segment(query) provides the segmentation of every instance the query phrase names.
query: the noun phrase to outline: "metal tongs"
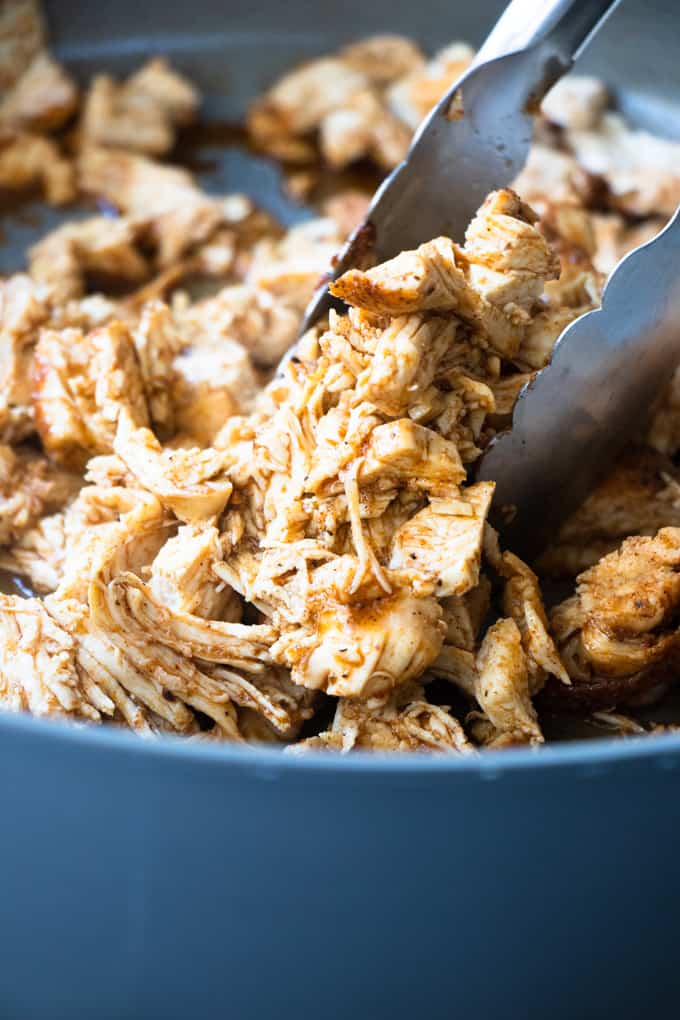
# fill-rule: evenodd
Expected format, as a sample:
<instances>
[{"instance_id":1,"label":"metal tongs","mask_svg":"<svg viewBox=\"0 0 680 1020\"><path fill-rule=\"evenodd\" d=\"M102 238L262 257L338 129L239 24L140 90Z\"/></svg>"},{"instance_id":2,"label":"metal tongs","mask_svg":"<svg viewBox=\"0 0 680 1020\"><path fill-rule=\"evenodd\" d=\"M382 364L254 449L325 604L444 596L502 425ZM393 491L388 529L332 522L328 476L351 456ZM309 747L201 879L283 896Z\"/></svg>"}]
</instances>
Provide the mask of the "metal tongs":
<instances>
[{"instance_id":1,"label":"metal tongs","mask_svg":"<svg viewBox=\"0 0 680 1020\"><path fill-rule=\"evenodd\" d=\"M537 551L593 485L637 426L675 364L680 352L680 212L656 238L626 256L613 273L605 289L602 308L578 318L559 337L551 362L518 397L511 431L495 439L478 464L477 477L497 482L492 518L512 548L529 555ZM379 262L442 234L459 240L486 194L513 181L525 164L532 136L532 115L549 89L572 65L620 0L512 0L477 54L474 62L421 124L405 160L377 190L366 218L339 256L329 277L334 279L357 264L368 241ZM334 304L324 283L308 307L303 328L307 329Z\"/></svg>"}]
</instances>

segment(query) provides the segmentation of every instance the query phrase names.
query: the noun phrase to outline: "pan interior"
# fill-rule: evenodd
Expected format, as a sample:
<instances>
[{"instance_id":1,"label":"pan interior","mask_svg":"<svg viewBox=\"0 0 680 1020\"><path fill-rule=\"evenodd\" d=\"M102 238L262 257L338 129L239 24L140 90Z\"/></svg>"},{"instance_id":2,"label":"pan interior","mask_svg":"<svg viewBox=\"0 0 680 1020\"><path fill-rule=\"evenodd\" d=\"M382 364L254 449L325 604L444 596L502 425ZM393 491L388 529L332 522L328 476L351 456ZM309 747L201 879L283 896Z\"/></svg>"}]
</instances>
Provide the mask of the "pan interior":
<instances>
[{"instance_id":1,"label":"pan interior","mask_svg":"<svg viewBox=\"0 0 680 1020\"><path fill-rule=\"evenodd\" d=\"M397 12L385 3L355 19L317 8L305 14L306 4L296 3L286 26L278 4L266 3L258 9L259 29L240 13L225 16L223 4L198 3L196 29L186 32L187 11L171 11L152 0L147 6L144 26L139 25L137 5L121 1L108 15L104 29L96 20L94 5L52 2L47 4L55 54L81 82L103 71L121 77L152 55L163 54L198 85L205 98L202 115L205 126L186 137L174 158L190 164L204 190L217 194L243 192L288 227L316 215L315 207L295 201L285 188L285 177L276 162L252 151L240 126L249 101L295 64L333 50L340 43L388 29L411 35L430 52L457 37L478 43L504 4L480 2L473 11L438 11L438 3L426 2L419 12ZM671 5L656 2L657 17L643 19L641 3L633 3L617 13L579 66L579 72L594 73L610 84L615 104L635 124L662 136L680 137L680 63L674 63L661 38L673 38ZM49 208L37 200L0 202L0 274L25 267L25 251L43 235L65 221L92 214L87 210ZM583 720L543 720L547 738L557 740L602 736L603 731ZM349 183L372 193L379 179L369 172L360 171L329 182L330 190ZM648 713L655 722L677 722L680 717L680 694ZM19 583L0 572L0 589L29 594ZM433 32L432 20L447 26L443 32ZM546 592L548 600L562 597L564 591ZM234 30L224 30L225 21L234 22ZM149 30L155 25L165 26L161 32Z\"/></svg>"},{"instance_id":2,"label":"pan interior","mask_svg":"<svg viewBox=\"0 0 680 1020\"><path fill-rule=\"evenodd\" d=\"M456 5L456 9L433 0L403 9L380 2L368 9L357 0L342 5L342 10L299 2L284 5L268 0L251 13L236 5L200 0L189 10L149 0L141 17L138 5L122 0L102 20L95 5L53 0L46 7L55 54L82 82L103 71L121 76L152 55L165 54L199 86L204 96L203 117L207 123L229 126L220 141L214 132L195 140L199 182L213 193L243 192L288 226L314 215L314 211L292 200L286 193L278 165L249 151L243 135L236 131L250 100L296 63L330 51L342 43L374 33L390 31L411 35L430 52L457 38L478 44L505 4L483 0L474 5ZM665 42L675 34L673 4L662 2L647 4L634 0L619 8L579 63L579 71L600 75L611 87L616 105L635 123L661 135L680 137L680 67ZM52 210L36 202L0 207L0 274L24 267L26 248L65 219L74 219L74 210ZM369 176L359 183L371 193L378 179Z\"/></svg>"}]
</instances>

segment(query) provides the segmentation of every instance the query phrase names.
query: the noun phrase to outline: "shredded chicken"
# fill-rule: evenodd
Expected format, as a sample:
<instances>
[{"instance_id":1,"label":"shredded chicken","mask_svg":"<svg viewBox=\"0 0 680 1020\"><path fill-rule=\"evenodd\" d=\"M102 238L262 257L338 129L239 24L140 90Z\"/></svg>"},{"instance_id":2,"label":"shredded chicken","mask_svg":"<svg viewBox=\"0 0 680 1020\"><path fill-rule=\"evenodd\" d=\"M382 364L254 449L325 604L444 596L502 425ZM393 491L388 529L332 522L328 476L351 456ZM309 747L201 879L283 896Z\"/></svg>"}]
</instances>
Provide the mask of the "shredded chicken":
<instances>
[{"instance_id":1,"label":"shredded chicken","mask_svg":"<svg viewBox=\"0 0 680 1020\"><path fill-rule=\"evenodd\" d=\"M347 752L355 748L380 751L468 752L474 750L460 723L453 717L445 706L434 705L427 702L424 688L414 683L407 683L386 699L375 698L359 702L345 698L339 700L331 728L296 745L293 749L297 752L309 749L336 750Z\"/></svg>"},{"instance_id":2,"label":"shredded chicken","mask_svg":"<svg viewBox=\"0 0 680 1020\"><path fill-rule=\"evenodd\" d=\"M121 410L125 408L134 422L141 426L147 423L148 413L140 367L133 341L128 329L121 323L110 323L85 335L79 330L42 330L35 352L33 375L33 397L37 429L46 450L61 463L82 466L90 454L111 452Z\"/></svg>"},{"instance_id":3,"label":"shredded chicken","mask_svg":"<svg viewBox=\"0 0 680 1020\"><path fill-rule=\"evenodd\" d=\"M0 135L0 188L11 190L24 190L39 186L47 202L56 205L68 203L76 197L75 171L72 162L63 156L55 142L41 135L25 132Z\"/></svg>"},{"instance_id":4,"label":"shredded chicken","mask_svg":"<svg viewBox=\"0 0 680 1020\"><path fill-rule=\"evenodd\" d=\"M81 127L84 143L128 149L152 155L162 155L173 147L177 126L192 120L198 107L199 97L193 86L170 67L165 60L155 58L121 84L107 75L97 75L91 84L85 99Z\"/></svg>"},{"instance_id":5,"label":"shredded chicken","mask_svg":"<svg viewBox=\"0 0 680 1020\"><path fill-rule=\"evenodd\" d=\"M61 66L46 52L40 51L26 68L11 89L0 101L0 126L14 130L52 131L62 126L75 112L78 102L78 91L74 82Z\"/></svg>"},{"instance_id":6,"label":"shredded chicken","mask_svg":"<svg viewBox=\"0 0 680 1020\"><path fill-rule=\"evenodd\" d=\"M67 223L50 233L29 251L29 268L32 279L50 287L57 301L80 298L87 291L88 277L97 277L114 281L142 282L151 271L146 258L138 249L136 232L131 224L123 219L113 220L102 215L72 223Z\"/></svg>"},{"instance_id":7,"label":"shredded chicken","mask_svg":"<svg viewBox=\"0 0 680 1020\"><path fill-rule=\"evenodd\" d=\"M680 529L667 526L651 537L632 537L625 540L618 551L609 554L577 578L576 594L553 610L552 623L563 661L573 684L561 695L569 701L601 707L612 707L632 701L664 680L667 684L676 675L678 667L678 648L677 611L680 600Z\"/></svg>"},{"instance_id":8,"label":"shredded chicken","mask_svg":"<svg viewBox=\"0 0 680 1020\"><path fill-rule=\"evenodd\" d=\"M563 526L558 537L541 557L540 569L551 576L574 577L617 548L626 537L633 535L653 535L664 525L680 526L680 475L671 460L649 449L640 448L627 453Z\"/></svg>"},{"instance_id":9,"label":"shredded chicken","mask_svg":"<svg viewBox=\"0 0 680 1020\"><path fill-rule=\"evenodd\" d=\"M45 24L39 0L7 0L0 7L0 90L10 89L19 79L30 64L31 60L43 49L46 39Z\"/></svg>"},{"instance_id":10,"label":"shredded chicken","mask_svg":"<svg viewBox=\"0 0 680 1020\"><path fill-rule=\"evenodd\" d=\"M517 624L512 619L501 619L490 628L485 636L477 656L476 664L477 674L475 685L475 694L484 716L479 722L491 724L484 728L483 743L492 745L500 740L516 742L541 742L542 735L530 697L528 663Z\"/></svg>"},{"instance_id":11,"label":"shredded chicken","mask_svg":"<svg viewBox=\"0 0 680 1020\"><path fill-rule=\"evenodd\" d=\"M58 469L43 456L28 448L0 445L0 546L7 546L12 544L44 515L63 506L78 491L80 484L78 477Z\"/></svg>"},{"instance_id":12,"label":"shredded chicken","mask_svg":"<svg viewBox=\"0 0 680 1020\"><path fill-rule=\"evenodd\" d=\"M542 743L542 710L578 711L618 732L648 732L631 713L662 695L679 673L680 488L673 458L680 446L679 383L671 370L651 426L571 518L534 569L501 546L487 520L495 486L473 481L474 464L497 431L509 425L517 394L548 361L563 327L600 302L605 277L620 256L659 229L678 200L677 145L633 130L609 108L608 90L596 79L568 76L547 96L537 121L536 142L516 186L489 194L462 238L437 237L378 266L368 257L330 287L347 304L307 333L280 374L272 371L297 337L305 307L343 242L365 216L367 197L358 191L326 192L320 216L285 231L243 195L207 195L190 171L165 159L200 106L199 92L163 59L152 59L121 82L101 73L80 89L49 53L36 5L18 0L0 13L0 188L39 188L51 204L84 197L90 213L62 223L30 248L27 269L0 280L0 565L34 593L0 595L0 707L126 727L146 736L177 732L191 738L293 745L293 750L468 752L476 748ZM336 170L366 159L384 172L402 160L418 123L474 59L466 43L452 43L429 60L410 39L385 34L353 43L290 72L250 107L247 127L257 147L297 167L299 192L318 183L322 164ZM575 590L549 613L541 593L544 574L577 577Z\"/></svg>"}]
</instances>

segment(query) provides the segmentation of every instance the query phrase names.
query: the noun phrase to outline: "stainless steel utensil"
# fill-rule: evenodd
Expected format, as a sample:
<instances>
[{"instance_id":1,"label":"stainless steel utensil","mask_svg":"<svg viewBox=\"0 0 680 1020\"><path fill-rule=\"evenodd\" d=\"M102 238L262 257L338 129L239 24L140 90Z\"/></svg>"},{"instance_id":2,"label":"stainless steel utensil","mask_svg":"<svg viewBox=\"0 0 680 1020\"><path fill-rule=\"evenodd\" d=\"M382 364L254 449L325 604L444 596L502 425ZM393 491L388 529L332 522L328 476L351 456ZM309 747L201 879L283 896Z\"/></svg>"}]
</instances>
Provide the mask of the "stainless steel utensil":
<instances>
[{"instance_id":1,"label":"stainless steel utensil","mask_svg":"<svg viewBox=\"0 0 680 1020\"><path fill-rule=\"evenodd\" d=\"M520 396L511 430L493 443L478 465L477 476L497 482L493 516L507 543L527 556L535 553L592 486L636 428L673 364L680 316L680 229L677 216L662 234L627 257L613 275L606 291L603 309L574 322L560 337L551 363ZM442 233L459 239L486 193L513 180L524 165L531 140L532 112L552 85L568 69L617 3L515 0L506 9L478 53L472 68L455 84L419 128L406 159L381 186L373 200L366 221L353 236L334 267L334 279L355 263L370 231L370 242L381 261ZM325 285L315 296L306 314L306 328L330 307Z\"/></svg>"},{"instance_id":2,"label":"stainless steel utensil","mask_svg":"<svg viewBox=\"0 0 680 1020\"><path fill-rule=\"evenodd\" d=\"M468 224L488 193L513 181L526 162L532 135L532 113L552 86L571 66L620 0L512 0L479 50L472 66L463 74L420 125L405 160L389 175L374 195L365 223L358 228L338 257L329 278L334 279L353 266L366 245L367 235L379 262L440 235L461 239ZM303 329L311 327L332 304L324 281L307 309Z\"/></svg>"},{"instance_id":3,"label":"stainless steel utensil","mask_svg":"<svg viewBox=\"0 0 680 1020\"><path fill-rule=\"evenodd\" d=\"M601 308L582 316L567 327L558 340L550 362L520 394L514 409L512 428L492 442L479 464L478 478L496 481L495 519L510 547L528 555L538 552L568 513L576 507L633 433L644 426L646 414L680 356L680 208L670 222L656 237L628 254L615 269L605 287Z\"/></svg>"}]
</instances>

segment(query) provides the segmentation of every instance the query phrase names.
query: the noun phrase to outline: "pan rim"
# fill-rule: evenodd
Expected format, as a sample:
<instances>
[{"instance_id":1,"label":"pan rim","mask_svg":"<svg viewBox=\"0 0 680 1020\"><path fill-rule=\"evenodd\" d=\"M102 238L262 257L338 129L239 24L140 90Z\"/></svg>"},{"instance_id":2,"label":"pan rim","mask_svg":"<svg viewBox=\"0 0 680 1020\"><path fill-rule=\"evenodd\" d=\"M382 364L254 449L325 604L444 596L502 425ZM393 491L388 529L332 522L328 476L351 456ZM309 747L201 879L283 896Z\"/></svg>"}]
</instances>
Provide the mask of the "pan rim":
<instances>
[{"instance_id":1,"label":"pan rim","mask_svg":"<svg viewBox=\"0 0 680 1020\"><path fill-rule=\"evenodd\" d=\"M284 753L283 748L194 741L178 735L160 735L152 739L142 738L130 731L62 720L36 718L26 713L0 713L0 740L7 734L68 749L87 751L97 748L130 760L135 759L178 762L205 768L228 768L251 773L257 778L277 779L288 773L386 776L440 776L487 780L497 780L511 776L560 771L576 772L590 779L626 765L647 763L663 770L680 769L680 732L624 738L610 736L547 744L540 747L523 747L483 751L476 754L435 754L416 752L379 752L357 751L347 754L336 751L312 751L301 754Z\"/></svg>"}]
</instances>

